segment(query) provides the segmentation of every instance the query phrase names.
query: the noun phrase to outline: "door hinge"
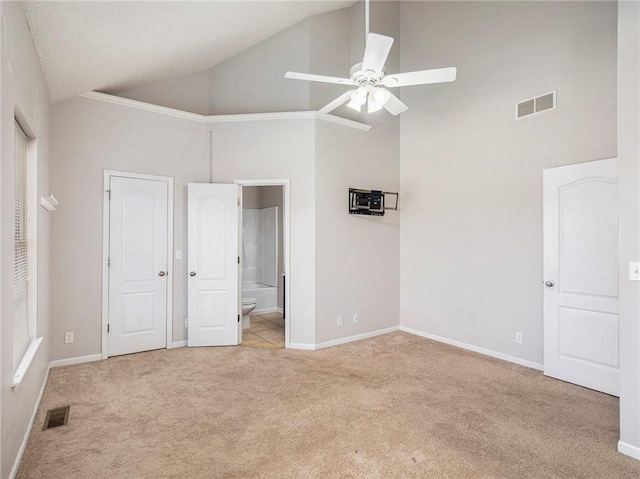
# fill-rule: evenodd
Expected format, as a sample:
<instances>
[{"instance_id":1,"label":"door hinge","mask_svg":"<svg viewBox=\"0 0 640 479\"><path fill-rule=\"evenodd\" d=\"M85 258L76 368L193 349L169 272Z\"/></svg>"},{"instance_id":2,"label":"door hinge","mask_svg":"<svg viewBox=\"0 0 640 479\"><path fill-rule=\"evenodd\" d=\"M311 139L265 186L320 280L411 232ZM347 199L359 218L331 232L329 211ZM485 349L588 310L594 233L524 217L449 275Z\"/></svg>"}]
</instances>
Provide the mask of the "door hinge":
<instances>
[{"instance_id":1,"label":"door hinge","mask_svg":"<svg viewBox=\"0 0 640 479\"><path fill-rule=\"evenodd\" d=\"M239 196L237 199L237 205L240 206L241 202Z\"/></svg>"},{"instance_id":2,"label":"door hinge","mask_svg":"<svg viewBox=\"0 0 640 479\"><path fill-rule=\"evenodd\" d=\"M107 192L108 196L108 200L111 200L111 190L104 190Z\"/></svg>"},{"instance_id":3,"label":"door hinge","mask_svg":"<svg viewBox=\"0 0 640 479\"><path fill-rule=\"evenodd\" d=\"M110 267L111 263L111 259L112 258L108 257L108 267Z\"/></svg>"},{"instance_id":4,"label":"door hinge","mask_svg":"<svg viewBox=\"0 0 640 479\"><path fill-rule=\"evenodd\" d=\"M110 331L110 325L108 322L107 329L107 333L111 332Z\"/></svg>"},{"instance_id":5,"label":"door hinge","mask_svg":"<svg viewBox=\"0 0 640 479\"><path fill-rule=\"evenodd\" d=\"M240 314L238 314L238 322L240 322Z\"/></svg>"},{"instance_id":6,"label":"door hinge","mask_svg":"<svg viewBox=\"0 0 640 479\"><path fill-rule=\"evenodd\" d=\"M237 260L237 264L240 264L240 258L238 255Z\"/></svg>"}]
</instances>

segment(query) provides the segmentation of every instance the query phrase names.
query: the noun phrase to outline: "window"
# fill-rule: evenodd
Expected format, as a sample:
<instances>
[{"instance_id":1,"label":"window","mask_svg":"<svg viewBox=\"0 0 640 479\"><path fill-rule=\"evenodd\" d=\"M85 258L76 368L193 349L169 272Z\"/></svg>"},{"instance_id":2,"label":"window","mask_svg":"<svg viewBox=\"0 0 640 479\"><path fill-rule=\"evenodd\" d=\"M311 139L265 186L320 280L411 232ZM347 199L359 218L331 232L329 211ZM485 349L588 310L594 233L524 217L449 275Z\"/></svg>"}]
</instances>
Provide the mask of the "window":
<instances>
[{"instance_id":1,"label":"window","mask_svg":"<svg viewBox=\"0 0 640 479\"><path fill-rule=\"evenodd\" d=\"M35 207L37 191L35 160L35 142L29 138L16 120L15 125L15 148L14 152L15 172L14 236L15 240L14 261L15 319L14 346L14 385L19 384L31 361L40 342L36 340L36 308L37 268L36 218L37 212Z\"/></svg>"}]
</instances>

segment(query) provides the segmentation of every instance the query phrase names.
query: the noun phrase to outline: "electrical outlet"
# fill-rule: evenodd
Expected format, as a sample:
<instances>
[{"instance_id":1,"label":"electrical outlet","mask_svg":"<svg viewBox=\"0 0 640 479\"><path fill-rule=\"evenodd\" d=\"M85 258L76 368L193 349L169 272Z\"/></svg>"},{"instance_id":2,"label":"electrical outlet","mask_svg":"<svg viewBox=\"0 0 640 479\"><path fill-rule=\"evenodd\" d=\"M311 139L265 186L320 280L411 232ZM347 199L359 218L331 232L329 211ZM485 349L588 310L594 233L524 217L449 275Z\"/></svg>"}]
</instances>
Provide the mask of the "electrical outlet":
<instances>
[{"instance_id":1,"label":"electrical outlet","mask_svg":"<svg viewBox=\"0 0 640 479\"><path fill-rule=\"evenodd\" d=\"M337 325L338 327L342 327L343 325L343 318L344 317L341 316L337 317Z\"/></svg>"},{"instance_id":2,"label":"electrical outlet","mask_svg":"<svg viewBox=\"0 0 640 479\"><path fill-rule=\"evenodd\" d=\"M359 322L359 316L357 313L353 315L353 323L356 324Z\"/></svg>"},{"instance_id":3,"label":"electrical outlet","mask_svg":"<svg viewBox=\"0 0 640 479\"><path fill-rule=\"evenodd\" d=\"M69 343L73 343L74 341L74 333L72 332L65 332L65 340L64 342L68 344Z\"/></svg>"},{"instance_id":4,"label":"electrical outlet","mask_svg":"<svg viewBox=\"0 0 640 479\"><path fill-rule=\"evenodd\" d=\"M181 260L182 258L182 251L180 250L176 250L175 253L175 259L177 260Z\"/></svg>"},{"instance_id":5,"label":"electrical outlet","mask_svg":"<svg viewBox=\"0 0 640 479\"><path fill-rule=\"evenodd\" d=\"M516 337L515 339L516 343L523 343L523 336L522 332L516 332Z\"/></svg>"},{"instance_id":6,"label":"electrical outlet","mask_svg":"<svg viewBox=\"0 0 640 479\"><path fill-rule=\"evenodd\" d=\"M188 318L185 318L185 328L188 328Z\"/></svg>"}]
</instances>

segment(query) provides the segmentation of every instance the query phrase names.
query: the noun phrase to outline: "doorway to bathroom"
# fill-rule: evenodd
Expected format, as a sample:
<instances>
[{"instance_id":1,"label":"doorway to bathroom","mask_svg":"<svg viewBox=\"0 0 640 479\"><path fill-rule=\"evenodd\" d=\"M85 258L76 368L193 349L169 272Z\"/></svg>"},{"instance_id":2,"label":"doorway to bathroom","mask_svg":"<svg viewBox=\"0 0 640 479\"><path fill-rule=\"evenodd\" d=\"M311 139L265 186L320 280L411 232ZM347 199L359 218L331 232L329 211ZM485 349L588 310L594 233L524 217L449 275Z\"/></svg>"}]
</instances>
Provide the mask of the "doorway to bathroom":
<instances>
[{"instance_id":1,"label":"doorway to bathroom","mask_svg":"<svg viewBox=\"0 0 640 479\"><path fill-rule=\"evenodd\" d=\"M243 313L250 311L242 318L241 341L244 346L263 348L288 348L291 323L289 261L289 180L236 180L235 183L242 186L242 197L241 220L242 229L240 249L241 257L241 292Z\"/></svg>"}]
</instances>

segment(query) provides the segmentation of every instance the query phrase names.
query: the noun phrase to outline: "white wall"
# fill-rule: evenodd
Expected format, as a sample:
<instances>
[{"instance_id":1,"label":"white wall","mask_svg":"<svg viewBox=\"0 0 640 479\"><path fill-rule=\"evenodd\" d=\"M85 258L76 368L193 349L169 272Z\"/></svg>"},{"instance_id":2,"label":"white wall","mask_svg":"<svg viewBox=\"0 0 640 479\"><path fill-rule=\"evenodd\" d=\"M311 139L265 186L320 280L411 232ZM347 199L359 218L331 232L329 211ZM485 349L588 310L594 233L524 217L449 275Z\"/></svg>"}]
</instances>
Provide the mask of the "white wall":
<instances>
[{"instance_id":1,"label":"white wall","mask_svg":"<svg viewBox=\"0 0 640 479\"><path fill-rule=\"evenodd\" d=\"M49 129L50 103L48 93L20 2L0 2L1 41L0 79L1 93L0 122L2 126L0 172L1 181L0 200L0 266L0 318L0 362L1 374L0 395L1 411L0 420L1 434L0 477L8 478L15 463L24 437L30 426L30 419L45 379L50 358L49 346L50 328L49 301L50 223L52 214L37 206L38 240L38 262L37 335L44 338L21 384L15 389L10 388L14 375L13 362L14 314L13 260L14 252L13 226L14 222L14 116L18 117L29 134L37 139L38 201L42 194L48 196L52 191L49 186Z\"/></svg>"},{"instance_id":2,"label":"white wall","mask_svg":"<svg viewBox=\"0 0 640 479\"><path fill-rule=\"evenodd\" d=\"M618 146L620 225L620 422L620 451L640 459L640 298L639 283L628 281L628 262L640 260L640 184L640 91L640 6L639 2L623 1L618 4Z\"/></svg>"},{"instance_id":3,"label":"white wall","mask_svg":"<svg viewBox=\"0 0 640 479\"><path fill-rule=\"evenodd\" d=\"M284 292L282 277L281 275L285 272L284 267L284 261L283 248L284 244L283 239L283 186L266 186L261 188L261 208L274 207L278 207L277 219L278 223L278 281L277 288L278 286L277 308L283 308L283 290Z\"/></svg>"},{"instance_id":4,"label":"white wall","mask_svg":"<svg viewBox=\"0 0 640 479\"><path fill-rule=\"evenodd\" d=\"M452 66L459 67L455 83L403 89L403 100L411 107L401 118L401 189L403 201L400 248L401 282L400 325L495 351L538 363L542 361L542 172L544 168L616 156L616 3L603 2L404 2L401 14L401 65L403 71ZM559 109L517 121L513 119L515 102L557 89ZM515 344L515 331L523 332L524 344Z\"/></svg>"},{"instance_id":5,"label":"white wall","mask_svg":"<svg viewBox=\"0 0 640 479\"><path fill-rule=\"evenodd\" d=\"M284 272L283 241L283 186L244 186L242 193L244 209L261 209L273 207L277 207L277 251L277 272L276 270L277 280L276 287L278 288L277 297L277 307L283 308L283 282L281 276ZM243 282L248 281L243 276Z\"/></svg>"},{"instance_id":6,"label":"white wall","mask_svg":"<svg viewBox=\"0 0 640 479\"><path fill-rule=\"evenodd\" d=\"M290 276L287 281L290 286L291 311L287 311L287 316L291 322L290 339L292 343L311 345L315 343L315 198L316 194L315 175L315 119L303 120L289 120L255 121L212 124L213 137L214 181L224 183L245 179L290 179L291 210L290 215Z\"/></svg>"},{"instance_id":7,"label":"white wall","mask_svg":"<svg viewBox=\"0 0 640 479\"><path fill-rule=\"evenodd\" d=\"M208 182L210 173L209 140L204 125L194 121L83 98L77 98L55 104L52 111L52 189L61 203L53 221L53 256L52 313L54 319L52 348L53 360L101 353L102 242L103 174L105 169L169 176L174 177L174 248L182 251L186 259L186 183L191 182ZM185 260L175 260L174 264L173 293L173 342L185 339L187 265ZM74 331L75 342L71 344L64 344L64 331Z\"/></svg>"}]
</instances>

